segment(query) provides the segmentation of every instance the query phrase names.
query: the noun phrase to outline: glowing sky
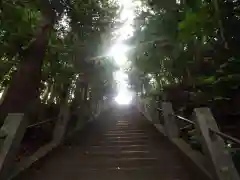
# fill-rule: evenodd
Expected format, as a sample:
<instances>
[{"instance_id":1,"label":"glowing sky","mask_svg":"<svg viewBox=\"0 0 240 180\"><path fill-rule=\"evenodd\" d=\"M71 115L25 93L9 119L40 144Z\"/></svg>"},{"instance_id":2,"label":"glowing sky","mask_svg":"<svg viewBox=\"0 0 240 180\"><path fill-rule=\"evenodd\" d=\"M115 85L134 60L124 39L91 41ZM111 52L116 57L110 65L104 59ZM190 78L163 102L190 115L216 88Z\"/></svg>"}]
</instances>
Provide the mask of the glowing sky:
<instances>
[{"instance_id":1,"label":"glowing sky","mask_svg":"<svg viewBox=\"0 0 240 180\"><path fill-rule=\"evenodd\" d=\"M115 72L114 76L116 83L117 81L118 94L115 99L118 104L127 104L131 103L132 98L132 94L128 88L128 75L124 72L123 68L127 61L127 53L129 49L129 47L128 46L124 44L124 39L125 40L133 35L134 30L133 25L132 26L134 20L135 14L135 10L136 4L131 0L120 0L118 1L121 7L120 20L120 21L125 23L122 26L113 33L117 36L116 40L110 49L108 54L113 57L117 65L119 66L120 70L116 72Z\"/></svg>"}]
</instances>

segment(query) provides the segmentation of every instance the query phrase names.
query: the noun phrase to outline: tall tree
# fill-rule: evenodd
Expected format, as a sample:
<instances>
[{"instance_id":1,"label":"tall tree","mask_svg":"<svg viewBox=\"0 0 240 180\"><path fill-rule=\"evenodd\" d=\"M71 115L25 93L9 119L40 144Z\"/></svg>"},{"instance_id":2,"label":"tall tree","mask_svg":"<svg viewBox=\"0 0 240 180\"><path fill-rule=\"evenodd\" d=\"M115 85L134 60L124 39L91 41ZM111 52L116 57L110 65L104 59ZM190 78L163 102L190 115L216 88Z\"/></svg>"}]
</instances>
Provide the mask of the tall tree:
<instances>
[{"instance_id":1,"label":"tall tree","mask_svg":"<svg viewBox=\"0 0 240 180\"><path fill-rule=\"evenodd\" d=\"M44 92L45 86L49 86L44 98L46 99L50 96L55 100L59 98L60 90L64 85L64 83L71 84L73 82L75 75L84 71L87 57L97 55L96 51L100 46L97 44L101 43L101 35L111 28L111 24L114 18L115 6L107 1L82 1L78 2L72 1L50 1L46 0L42 1L36 1L29 3L16 0L9 2L7 1L2 3L1 17L9 22L14 22L20 14L19 29L23 31L15 30L16 38L8 43L10 37L5 29L0 30L4 36L0 36L8 46L2 44L6 51L2 55L2 59L8 59L13 64L9 66L15 69L6 69L7 73L11 72L16 69L11 78L9 87L0 109L3 117L10 112L23 112L31 111L31 107L39 100L40 93ZM10 8L18 13L18 16L13 16L9 13ZM21 29L25 22L31 30ZM5 27L10 24L3 23L3 27L11 29L11 27ZM68 26L65 32L61 30L66 28ZM81 43L81 46L76 43L77 42Z\"/></svg>"}]
</instances>

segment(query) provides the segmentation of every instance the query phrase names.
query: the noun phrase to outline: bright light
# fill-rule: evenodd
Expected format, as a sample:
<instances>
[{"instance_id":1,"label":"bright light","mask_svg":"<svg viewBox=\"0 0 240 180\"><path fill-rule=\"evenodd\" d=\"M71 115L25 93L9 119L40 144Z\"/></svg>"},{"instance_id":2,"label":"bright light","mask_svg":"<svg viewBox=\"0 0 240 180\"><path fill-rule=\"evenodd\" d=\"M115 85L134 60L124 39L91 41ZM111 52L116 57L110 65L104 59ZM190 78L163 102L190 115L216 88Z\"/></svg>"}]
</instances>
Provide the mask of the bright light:
<instances>
[{"instance_id":1,"label":"bright light","mask_svg":"<svg viewBox=\"0 0 240 180\"><path fill-rule=\"evenodd\" d=\"M130 49L130 47L129 46L124 44L124 40L125 40L132 36L134 31L133 24L133 23L135 16L135 11L134 11L136 4L134 4L133 0L118 0L119 3L121 7L121 11L119 20L124 24L118 29L113 33L116 37L114 44L111 48L108 54L108 56L112 56L114 59L116 63L120 68L120 70L116 72L115 73L114 78L117 84L118 95L115 98L115 100L118 104L123 105L127 105L131 103L133 98L133 94L129 91L128 86L128 75L124 72L123 67L126 65L127 61L127 53Z\"/></svg>"},{"instance_id":2,"label":"bright light","mask_svg":"<svg viewBox=\"0 0 240 180\"><path fill-rule=\"evenodd\" d=\"M128 75L122 71L120 70L119 70L115 72L114 75L114 79L119 83L123 84L127 84L128 79Z\"/></svg>"},{"instance_id":3,"label":"bright light","mask_svg":"<svg viewBox=\"0 0 240 180\"><path fill-rule=\"evenodd\" d=\"M132 36L134 31L133 25L134 17L135 19L135 14L134 10L136 5L132 0L119 0L119 5L120 3L121 9L120 17L119 19L125 24L122 27L115 31L115 33L118 37L117 40L118 42L121 41L125 40Z\"/></svg>"},{"instance_id":4,"label":"bright light","mask_svg":"<svg viewBox=\"0 0 240 180\"><path fill-rule=\"evenodd\" d=\"M126 92L120 91L118 95L115 97L115 101L120 105L127 105L131 104L133 96L132 98L132 96L130 92Z\"/></svg>"},{"instance_id":5,"label":"bright light","mask_svg":"<svg viewBox=\"0 0 240 180\"><path fill-rule=\"evenodd\" d=\"M64 38L71 30L71 28L69 24L70 23L70 19L65 12L60 19L55 27L57 30L57 34L60 38Z\"/></svg>"},{"instance_id":6,"label":"bright light","mask_svg":"<svg viewBox=\"0 0 240 180\"><path fill-rule=\"evenodd\" d=\"M113 57L115 61L119 66L123 66L127 61L127 59L126 54L129 49L130 48L126 45L122 44L115 44L110 50L108 54L108 55Z\"/></svg>"},{"instance_id":7,"label":"bright light","mask_svg":"<svg viewBox=\"0 0 240 180\"><path fill-rule=\"evenodd\" d=\"M109 55L111 56L115 56L117 53L117 55L120 54L124 54L125 56L125 54L129 49L129 47L127 45L123 44L115 44L110 50Z\"/></svg>"},{"instance_id":8,"label":"bright light","mask_svg":"<svg viewBox=\"0 0 240 180\"><path fill-rule=\"evenodd\" d=\"M134 4L132 0L118 0L119 5L121 6L121 10L122 10L120 14L120 20L125 20L132 17L133 15L134 17Z\"/></svg>"}]
</instances>

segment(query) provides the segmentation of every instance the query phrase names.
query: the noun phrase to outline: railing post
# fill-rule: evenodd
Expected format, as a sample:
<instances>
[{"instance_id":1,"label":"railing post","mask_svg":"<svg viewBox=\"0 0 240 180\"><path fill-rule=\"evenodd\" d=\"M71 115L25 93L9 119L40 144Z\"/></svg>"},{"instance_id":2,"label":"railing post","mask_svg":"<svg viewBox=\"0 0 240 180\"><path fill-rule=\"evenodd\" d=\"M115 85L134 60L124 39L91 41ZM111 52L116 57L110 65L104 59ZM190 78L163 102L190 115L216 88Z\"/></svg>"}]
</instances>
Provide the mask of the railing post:
<instances>
[{"instance_id":1,"label":"railing post","mask_svg":"<svg viewBox=\"0 0 240 180\"><path fill-rule=\"evenodd\" d=\"M140 112L142 112L144 115L144 107L145 107L143 102L139 97L139 99L138 102L139 100Z\"/></svg>"},{"instance_id":2,"label":"railing post","mask_svg":"<svg viewBox=\"0 0 240 180\"><path fill-rule=\"evenodd\" d=\"M160 124L159 119L160 119L158 111L155 109L157 109L157 105L156 101L152 101L151 104L151 114L152 122L155 124Z\"/></svg>"},{"instance_id":3,"label":"railing post","mask_svg":"<svg viewBox=\"0 0 240 180\"><path fill-rule=\"evenodd\" d=\"M103 107L104 103L103 105L103 100L100 100L99 102L99 106L98 113L100 113L102 111Z\"/></svg>"},{"instance_id":4,"label":"railing post","mask_svg":"<svg viewBox=\"0 0 240 180\"><path fill-rule=\"evenodd\" d=\"M141 104L139 100L138 96L136 96L135 101L136 106L139 111L141 112Z\"/></svg>"},{"instance_id":5,"label":"railing post","mask_svg":"<svg viewBox=\"0 0 240 180\"><path fill-rule=\"evenodd\" d=\"M101 101L100 99L97 103L97 107L96 111L94 115L94 119L95 117L95 116L99 115L102 109L100 108L102 108L101 105Z\"/></svg>"},{"instance_id":6,"label":"railing post","mask_svg":"<svg viewBox=\"0 0 240 180\"><path fill-rule=\"evenodd\" d=\"M101 99L103 100L99 101L101 102L100 105L99 113L100 113L106 109L106 100Z\"/></svg>"},{"instance_id":7,"label":"railing post","mask_svg":"<svg viewBox=\"0 0 240 180\"><path fill-rule=\"evenodd\" d=\"M173 110L172 105L170 102L163 102L162 105L163 112L164 118L164 128L167 135L170 139L174 138L178 138L179 136L179 131L176 121L176 119L175 119Z\"/></svg>"},{"instance_id":8,"label":"railing post","mask_svg":"<svg viewBox=\"0 0 240 180\"><path fill-rule=\"evenodd\" d=\"M0 148L0 179L4 179L7 178L10 172L12 167L19 147L22 139L26 130L27 125L27 121L25 117L24 119L24 114L16 113L10 113L6 118L4 123L0 130L5 136L5 138L1 141L3 141L2 145Z\"/></svg>"},{"instance_id":9,"label":"railing post","mask_svg":"<svg viewBox=\"0 0 240 180\"><path fill-rule=\"evenodd\" d=\"M204 152L208 155L212 168L213 174L217 180L239 180L239 176L229 153L226 148L224 141L222 138L210 132L209 128L210 128L216 131L219 131L217 124L209 108L198 108L194 109L196 125L196 129L198 130L200 135L201 135L203 148Z\"/></svg>"},{"instance_id":10,"label":"railing post","mask_svg":"<svg viewBox=\"0 0 240 180\"><path fill-rule=\"evenodd\" d=\"M99 110L99 101L97 101L95 107L95 113L98 114Z\"/></svg>"},{"instance_id":11,"label":"railing post","mask_svg":"<svg viewBox=\"0 0 240 180\"><path fill-rule=\"evenodd\" d=\"M145 116L148 120L152 122L152 120L149 107L147 103L145 101Z\"/></svg>"},{"instance_id":12,"label":"railing post","mask_svg":"<svg viewBox=\"0 0 240 180\"><path fill-rule=\"evenodd\" d=\"M63 139L65 135L67 126L70 119L70 109L67 104L66 102L65 104L64 104L60 107L60 111L59 116L54 129L53 136L53 142L55 142L57 144L61 143L61 142Z\"/></svg>"}]
</instances>

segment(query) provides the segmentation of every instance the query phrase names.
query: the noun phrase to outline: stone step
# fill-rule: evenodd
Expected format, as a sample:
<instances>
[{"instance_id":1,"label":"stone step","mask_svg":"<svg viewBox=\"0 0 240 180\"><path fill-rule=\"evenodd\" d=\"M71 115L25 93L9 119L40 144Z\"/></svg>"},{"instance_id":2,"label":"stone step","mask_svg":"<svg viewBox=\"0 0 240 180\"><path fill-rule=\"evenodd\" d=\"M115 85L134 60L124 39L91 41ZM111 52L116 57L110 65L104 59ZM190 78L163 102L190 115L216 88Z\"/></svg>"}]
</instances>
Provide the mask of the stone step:
<instances>
[{"instance_id":1,"label":"stone step","mask_svg":"<svg viewBox=\"0 0 240 180\"><path fill-rule=\"evenodd\" d=\"M143 139L149 139L149 136L138 136L140 135L136 136L123 136L119 135L121 136L109 136L104 138L104 140L108 141L109 140L135 140L138 139L136 140Z\"/></svg>"},{"instance_id":2,"label":"stone step","mask_svg":"<svg viewBox=\"0 0 240 180\"><path fill-rule=\"evenodd\" d=\"M127 157L136 157L134 158L138 157L143 158L141 157L146 157L146 158L153 155L153 152L146 150L129 150L131 151L127 150L121 151L122 150L118 151L119 150L115 151L106 151L108 150L102 151L95 151L89 150L91 151L86 151L86 153L90 156L94 156L115 157L122 157L120 158Z\"/></svg>"},{"instance_id":3,"label":"stone step","mask_svg":"<svg viewBox=\"0 0 240 180\"><path fill-rule=\"evenodd\" d=\"M111 129L106 132L107 133L146 133L146 131L145 130L133 129L124 129L126 130L120 129Z\"/></svg>"},{"instance_id":4,"label":"stone step","mask_svg":"<svg viewBox=\"0 0 240 180\"><path fill-rule=\"evenodd\" d=\"M149 146L145 144L138 144L134 145L130 144L131 145L117 145L119 146L111 145L106 146L96 145L90 146L91 151L92 150L96 150L99 151L104 150L104 152L107 148L108 151L123 150L145 150L149 148Z\"/></svg>"},{"instance_id":5,"label":"stone step","mask_svg":"<svg viewBox=\"0 0 240 180\"><path fill-rule=\"evenodd\" d=\"M133 170L124 170L126 169L120 170L108 170L104 171L100 170L86 171L82 171L81 179L89 179L108 180L113 180L111 179L118 180L187 180L190 178L186 175L182 175L184 174L181 172L175 172L175 170L173 174L171 170L165 171L167 172L159 171L160 169L155 168L153 169L148 168L144 169L140 169L136 168Z\"/></svg>"},{"instance_id":6,"label":"stone step","mask_svg":"<svg viewBox=\"0 0 240 180\"><path fill-rule=\"evenodd\" d=\"M79 170L87 170L91 169L102 170L118 170L122 169L123 170L146 169L146 167L153 167L156 169L160 169L158 170L164 172L173 170L171 171L181 170L183 166L175 166L164 163L166 159L163 159L154 157L142 158L138 157L134 158L95 158L94 156L94 161L88 161L92 158L84 159L83 159L77 163L72 164L64 164L64 166L78 167Z\"/></svg>"},{"instance_id":7,"label":"stone step","mask_svg":"<svg viewBox=\"0 0 240 180\"><path fill-rule=\"evenodd\" d=\"M108 133L102 134L105 136L142 136L146 134L147 133L140 133L129 132L125 133Z\"/></svg>"},{"instance_id":8,"label":"stone step","mask_svg":"<svg viewBox=\"0 0 240 180\"><path fill-rule=\"evenodd\" d=\"M106 141L106 140L99 141L94 144L99 145L100 144L109 145L127 145L129 144L133 145L144 144L148 144L153 143L146 139L140 139L128 140L124 140L118 139L120 140L110 140Z\"/></svg>"}]
</instances>

